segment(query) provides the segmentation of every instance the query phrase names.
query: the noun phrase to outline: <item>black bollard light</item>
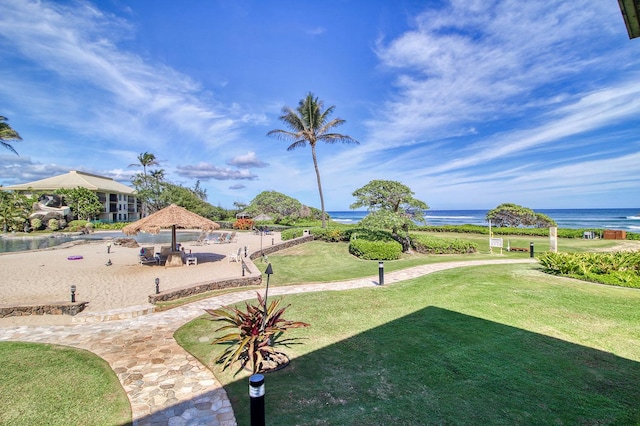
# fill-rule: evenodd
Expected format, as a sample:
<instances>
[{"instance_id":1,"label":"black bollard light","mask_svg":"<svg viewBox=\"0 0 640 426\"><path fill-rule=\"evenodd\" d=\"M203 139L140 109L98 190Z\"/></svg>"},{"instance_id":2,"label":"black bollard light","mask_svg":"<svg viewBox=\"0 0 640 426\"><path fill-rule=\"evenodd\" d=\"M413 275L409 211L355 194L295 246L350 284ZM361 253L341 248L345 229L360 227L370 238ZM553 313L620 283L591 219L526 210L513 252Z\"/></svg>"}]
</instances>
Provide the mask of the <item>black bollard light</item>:
<instances>
[{"instance_id":1,"label":"black bollard light","mask_svg":"<svg viewBox=\"0 0 640 426\"><path fill-rule=\"evenodd\" d=\"M384 262L380 261L378 267L379 265L379 285L384 285Z\"/></svg>"},{"instance_id":2,"label":"black bollard light","mask_svg":"<svg viewBox=\"0 0 640 426\"><path fill-rule=\"evenodd\" d=\"M272 238L272 245L274 245L274 238Z\"/></svg>"},{"instance_id":3,"label":"black bollard light","mask_svg":"<svg viewBox=\"0 0 640 426\"><path fill-rule=\"evenodd\" d=\"M75 292L76 294L76 285L71 285L70 289L71 291L71 303L75 303L76 301Z\"/></svg>"},{"instance_id":4,"label":"black bollard light","mask_svg":"<svg viewBox=\"0 0 640 426\"><path fill-rule=\"evenodd\" d=\"M156 290L156 294L159 294L160 291L159 288L160 279L159 278L155 278L155 284Z\"/></svg>"},{"instance_id":5,"label":"black bollard light","mask_svg":"<svg viewBox=\"0 0 640 426\"><path fill-rule=\"evenodd\" d=\"M265 426L265 393L264 376L261 374L255 374L250 377L249 382L250 410L250 422L251 426Z\"/></svg>"},{"instance_id":6,"label":"black bollard light","mask_svg":"<svg viewBox=\"0 0 640 426\"><path fill-rule=\"evenodd\" d=\"M245 265L244 261L240 262L242 263L242 275L244 278L245 274Z\"/></svg>"},{"instance_id":7,"label":"black bollard light","mask_svg":"<svg viewBox=\"0 0 640 426\"><path fill-rule=\"evenodd\" d=\"M247 255L247 246L244 246L244 256L246 259Z\"/></svg>"},{"instance_id":8,"label":"black bollard light","mask_svg":"<svg viewBox=\"0 0 640 426\"><path fill-rule=\"evenodd\" d=\"M534 256L534 242L530 242L530 257L533 258Z\"/></svg>"}]
</instances>

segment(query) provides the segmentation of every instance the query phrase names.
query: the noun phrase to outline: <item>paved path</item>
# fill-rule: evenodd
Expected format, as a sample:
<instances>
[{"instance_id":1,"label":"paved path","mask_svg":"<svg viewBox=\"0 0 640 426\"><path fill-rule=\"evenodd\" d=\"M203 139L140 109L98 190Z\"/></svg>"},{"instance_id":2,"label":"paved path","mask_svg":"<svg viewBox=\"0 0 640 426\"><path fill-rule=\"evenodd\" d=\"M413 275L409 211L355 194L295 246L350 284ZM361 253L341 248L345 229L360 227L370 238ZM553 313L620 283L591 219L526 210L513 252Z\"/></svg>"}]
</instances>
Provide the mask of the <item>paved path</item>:
<instances>
[{"instance_id":1,"label":"paved path","mask_svg":"<svg viewBox=\"0 0 640 426\"><path fill-rule=\"evenodd\" d=\"M22 341L57 344L86 349L100 356L110 364L121 382L131 402L134 424L139 426L148 425L235 425L236 421L226 393L211 372L175 342L173 334L179 327L203 314L204 308L214 308L255 298L255 289L214 297L170 310L125 320L64 326L22 326L3 328L0 341ZM465 261L423 265L399 271L385 273L385 285L452 268L480 265L535 262L529 259ZM278 295L335 290L342 290L374 286L378 284L378 276L339 282L297 285L271 288L270 295Z\"/></svg>"}]
</instances>

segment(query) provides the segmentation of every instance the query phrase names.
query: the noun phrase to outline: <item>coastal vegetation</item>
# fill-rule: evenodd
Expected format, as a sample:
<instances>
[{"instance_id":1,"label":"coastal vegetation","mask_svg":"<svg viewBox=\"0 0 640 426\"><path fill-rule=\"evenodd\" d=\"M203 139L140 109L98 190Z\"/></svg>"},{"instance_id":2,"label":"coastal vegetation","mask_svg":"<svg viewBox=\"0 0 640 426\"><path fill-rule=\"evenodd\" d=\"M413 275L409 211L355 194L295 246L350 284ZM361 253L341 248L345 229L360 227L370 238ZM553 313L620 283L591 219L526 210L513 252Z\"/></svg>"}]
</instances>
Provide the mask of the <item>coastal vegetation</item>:
<instances>
[{"instance_id":1,"label":"coastal vegetation","mask_svg":"<svg viewBox=\"0 0 640 426\"><path fill-rule=\"evenodd\" d=\"M322 228L326 228L326 212L316 151L316 143L321 142L332 144L340 142L344 143L359 144L358 141L347 135L331 132L335 128L347 122L340 118L329 119L333 113L335 105L324 109L324 103L309 92L304 99L300 100L296 110L284 106L280 118L290 130L275 129L266 134L292 143L287 147L288 151L304 147L308 144L311 148L312 157L315 171L320 199Z\"/></svg>"},{"instance_id":2,"label":"coastal vegetation","mask_svg":"<svg viewBox=\"0 0 640 426\"><path fill-rule=\"evenodd\" d=\"M290 315L314 326L290 331L293 337L305 339L305 344L290 348L291 365L265 377L267 392L266 417L268 423L297 424L323 423L330 424L400 424L483 423L574 424L578 423L637 424L640 420L640 405L636 389L640 374L640 314L637 309L640 294L633 290L591 285L543 273L536 264L457 268L386 286L349 291L313 293L286 296ZM176 334L177 341L209 367L225 386L239 424L249 424L247 374L234 375L212 362L224 348L211 344L210 323L204 316L183 326ZM290 253L273 254L274 278L284 269L305 271L304 259ZM316 262L328 276L333 274L334 263ZM314 242L299 249L310 250L327 243Z\"/></svg>"},{"instance_id":3,"label":"coastal vegetation","mask_svg":"<svg viewBox=\"0 0 640 426\"><path fill-rule=\"evenodd\" d=\"M0 425L65 425L122 425L131 423L132 417L129 400L116 375L105 360L88 351L54 345L19 342L0 342L0 408Z\"/></svg>"}]
</instances>

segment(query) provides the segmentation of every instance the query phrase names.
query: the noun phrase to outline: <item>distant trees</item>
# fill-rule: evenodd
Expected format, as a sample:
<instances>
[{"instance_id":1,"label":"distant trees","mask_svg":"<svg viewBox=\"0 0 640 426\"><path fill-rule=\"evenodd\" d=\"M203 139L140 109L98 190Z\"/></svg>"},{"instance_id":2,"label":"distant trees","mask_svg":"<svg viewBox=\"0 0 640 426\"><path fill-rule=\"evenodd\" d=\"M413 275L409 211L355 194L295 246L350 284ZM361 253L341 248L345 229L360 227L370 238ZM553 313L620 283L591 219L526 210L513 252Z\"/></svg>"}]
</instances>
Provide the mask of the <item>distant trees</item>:
<instances>
[{"instance_id":1,"label":"distant trees","mask_svg":"<svg viewBox=\"0 0 640 426\"><path fill-rule=\"evenodd\" d=\"M267 135L292 142L287 149L289 151L310 144L317 181L321 204L322 220L322 228L326 228L326 214L323 194L316 152L316 144L320 141L332 144L337 142L358 144L359 142L347 135L329 132L334 128L342 124L346 121L339 118L329 119L336 106L331 106L323 111L324 103L311 93L309 93L304 99L300 100L296 111L288 107L283 108L280 118L290 130L284 130L278 129L270 131Z\"/></svg>"},{"instance_id":2,"label":"distant trees","mask_svg":"<svg viewBox=\"0 0 640 426\"><path fill-rule=\"evenodd\" d=\"M142 167L144 172L135 174L131 179L132 185L136 188L138 198L142 204L143 214L149 214L159 210L167 206L161 199L165 177L165 173L163 169L156 170L152 170L147 173L147 168L152 165L159 165L154 154L147 152L137 155L138 163L129 164L129 167Z\"/></svg>"},{"instance_id":3,"label":"distant trees","mask_svg":"<svg viewBox=\"0 0 640 426\"><path fill-rule=\"evenodd\" d=\"M20 135L7 123L8 119L4 116L0 116L0 144L11 151L18 155L17 151L13 147L8 141L21 141L22 139Z\"/></svg>"},{"instance_id":4,"label":"distant trees","mask_svg":"<svg viewBox=\"0 0 640 426\"><path fill-rule=\"evenodd\" d=\"M486 215L486 220L491 222L492 225L499 227L515 227L526 226L539 228L543 228L557 226L556 222L548 216L541 213L537 213L531 209L512 203L503 203L494 209L489 211Z\"/></svg>"},{"instance_id":5,"label":"distant trees","mask_svg":"<svg viewBox=\"0 0 640 426\"><path fill-rule=\"evenodd\" d=\"M321 213L317 210L304 205L296 199L275 191L263 191L254 198L245 210L249 214L253 216L264 214L271 216L276 224L285 221L295 221L300 218L309 218L318 219Z\"/></svg>"},{"instance_id":6,"label":"distant trees","mask_svg":"<svg viewBox=\"0 0 640 426\"><path fill-rule=\"evenodd\" d=\"M354 209L366 207L370 213L359 223L364 227L374 229L391 229L393 238L401 244L404 252L410 251L411 241L409 235L409 229L416 222L424 222L424 210L429 208L427 204L413 197L414 193L405 185L397 181L381 180L373 180L363 187L356 190L352 195L358 199L349 208Z\"/></svg>"}]
</instances>

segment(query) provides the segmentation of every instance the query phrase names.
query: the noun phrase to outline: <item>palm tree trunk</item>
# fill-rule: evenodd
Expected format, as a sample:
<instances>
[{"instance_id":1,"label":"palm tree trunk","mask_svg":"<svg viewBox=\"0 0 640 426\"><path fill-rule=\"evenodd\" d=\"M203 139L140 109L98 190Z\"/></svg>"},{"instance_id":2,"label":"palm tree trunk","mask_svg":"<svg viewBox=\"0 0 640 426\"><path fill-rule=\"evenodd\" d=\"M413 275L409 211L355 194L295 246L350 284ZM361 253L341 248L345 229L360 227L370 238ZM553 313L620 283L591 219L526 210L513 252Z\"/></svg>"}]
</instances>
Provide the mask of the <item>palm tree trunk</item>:
<instances>
[{"instance_id":1,"label":"palm tree trunk","mask_svg":"<svg viewBox=\"0 0 640 426\"><path fill-rule=\"evenodd\" d=\"M323 229L326 228L325 208L320 175L318 166L317 161L315 146L314 144L311 144L312 156L316 173L319 192L320 198L322 215L321 219L322 223L321 226Z\"/></svg>"}]
</instances>

